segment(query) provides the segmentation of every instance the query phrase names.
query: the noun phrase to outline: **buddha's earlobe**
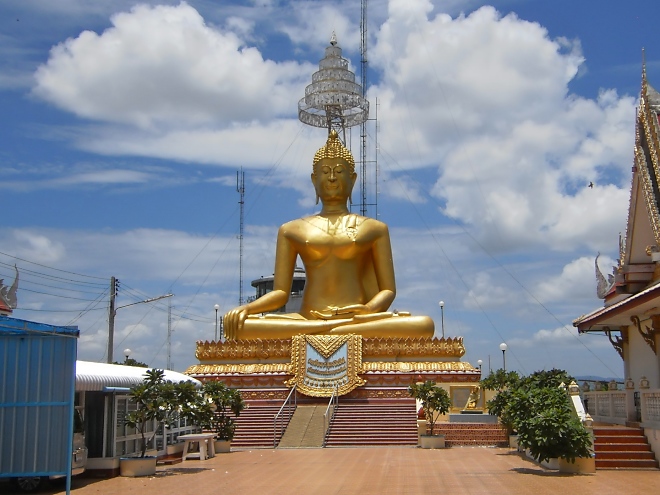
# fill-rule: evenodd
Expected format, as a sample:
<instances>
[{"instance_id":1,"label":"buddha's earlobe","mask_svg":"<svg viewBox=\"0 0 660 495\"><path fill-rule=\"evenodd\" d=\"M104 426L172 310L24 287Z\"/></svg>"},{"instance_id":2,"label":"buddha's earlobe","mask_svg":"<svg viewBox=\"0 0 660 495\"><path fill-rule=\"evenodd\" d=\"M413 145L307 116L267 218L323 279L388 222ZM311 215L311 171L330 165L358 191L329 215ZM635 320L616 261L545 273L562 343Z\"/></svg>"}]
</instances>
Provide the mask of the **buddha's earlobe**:
<instances>
[{"instance_id":1,"label":"buddha's earlobe","mask_svg":"<svg viewBox=\"0 0 660 495\"><path fill-rule=\"evenodd\" d=\"M311 180L313 185L315 189L316 195L316 200L315 204L318 205L319 201L319 195L315 179L315 174L314 171L311 175Z\"/></svg>"}]
</instances>

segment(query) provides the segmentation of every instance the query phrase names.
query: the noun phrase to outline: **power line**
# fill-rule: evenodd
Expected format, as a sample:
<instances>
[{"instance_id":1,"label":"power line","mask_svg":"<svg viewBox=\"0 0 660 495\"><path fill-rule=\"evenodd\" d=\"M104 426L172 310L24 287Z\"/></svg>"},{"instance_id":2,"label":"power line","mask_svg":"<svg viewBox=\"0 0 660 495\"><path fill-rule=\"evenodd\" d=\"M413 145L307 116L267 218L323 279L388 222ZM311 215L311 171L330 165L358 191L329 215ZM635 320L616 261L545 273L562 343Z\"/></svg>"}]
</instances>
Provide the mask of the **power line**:
<instances>
[{"instance_id":1,"label":"power line","mask_svg":"<svg viewBox=\"0 0 660 495\"><path fill-rule=\"evenodd\" d=\"M65 270L58 269L45 265L31 261L2 252L0 254L16 260L42 267L51 270L63 273L67 273L71 275L75 275L81 277L99 280L105 280L103 277L87 275L69 271Z\"/></svg>"}]
</instances>

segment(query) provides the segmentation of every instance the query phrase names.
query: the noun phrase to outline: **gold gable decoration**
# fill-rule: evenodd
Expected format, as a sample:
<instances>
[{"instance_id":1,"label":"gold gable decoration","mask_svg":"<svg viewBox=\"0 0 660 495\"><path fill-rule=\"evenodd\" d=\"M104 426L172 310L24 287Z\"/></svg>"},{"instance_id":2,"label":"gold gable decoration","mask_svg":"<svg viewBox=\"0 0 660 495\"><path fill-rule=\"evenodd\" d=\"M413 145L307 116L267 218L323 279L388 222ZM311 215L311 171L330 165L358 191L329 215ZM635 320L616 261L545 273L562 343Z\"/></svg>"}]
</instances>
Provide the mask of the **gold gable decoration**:
<instances>
[{"instance_id":1,"label":"gold gable decoration","mask_svg":"<svg viewBox=\"0 0 660 495\"><path fill-rule=\"evenodd\" d=\"M221 342L211 341L198 341L195 356L200 362L218 360L272 359L288 359L291 353L291 339L270 339L266 340L259 339L255 340L237 340Z\"/></svg>"},{"instance_id":2,"label":"gold gable decoration","mask_svg":"<svg viewBox=\"0 0 660 495\"><path fill-rule=\"evenodd\" d=\"M263 374L290 374L291 366L289 363L250 363L246 364L209 364L191 365L184 373L187 375L240 375Z\"/></svg>"},{"instance_id":3,"label":"gold gable decoration","mask_svg":"<svg viewBox=\"0 0 660 495\"><path fill-rule=\"evenodd\" d=\"M298 390L303 394L314 397L330 397L336 391L337 395L344 395L367 382L357 375L362 371L362 336L350 334L348 335L297 335L292 338L291 369L294 377L284 383L290 387L297 386Z\"/></svg>"},{"instance_id":4,"label":"gold gable decoration","mask_svg":"<svg viewBox=\"0 0 660 495\"><path fill-rule=\"evenodd\" d=\"M466 350L463 341L462 337L450 337L441 339L435 338L363 338L363 358L368 358L385 357L389 358L396 357L404 357L406 358L430 356L448 358L459 358L465 355Z\"/></svg>"},{"instance_id":5,"label":"gold gable decoration","mask_svg":"<svg viewBox=\"0 0 660 495\"><path fill-rule=\"evenodd\" d=\"M473 372L478 370L469 363L465 362L409 362L404 361L400 362L362 362L362 368L363 372L399 372L403 373L420 372Z\"/></svg>"},{"instance_id":6,"label":"gold gable decoration","mask_svg":"<svg viewBox=\"0 0 660 495\"><path fill-rule=\"evenodd\" d=\"M447 358L459 358L465 355L466 351L462 337L445 338L362 338L362 357L370 359L375 358L390 358L403 357L407 359L431 356ZM224 363L228 361L238 362L271 360L288 361L292 351L292 339L258 339L256 340L240 340L220 342L208 341L197 341L195 357L203 364L210 362L217 361ZM312 338L321 336L309 336Z\"/></svg>"}]
</instances>

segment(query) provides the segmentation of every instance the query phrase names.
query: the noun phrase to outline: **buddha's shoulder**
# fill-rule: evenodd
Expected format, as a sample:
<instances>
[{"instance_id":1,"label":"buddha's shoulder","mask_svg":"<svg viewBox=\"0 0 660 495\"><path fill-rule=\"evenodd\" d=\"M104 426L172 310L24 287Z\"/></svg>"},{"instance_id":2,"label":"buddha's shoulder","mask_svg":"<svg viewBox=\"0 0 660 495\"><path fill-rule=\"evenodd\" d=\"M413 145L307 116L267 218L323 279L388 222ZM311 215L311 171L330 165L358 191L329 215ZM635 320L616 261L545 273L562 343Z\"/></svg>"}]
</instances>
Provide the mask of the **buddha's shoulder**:
<instances>
[{"instance_id":1,"label":"buddha's shoulder","mask_svg":"<svg viewBox=\"0 0 660 495\"><path fill-rule=\"evenodd\" d=\"M285 223L280 226L279 231L284 234L298 232L303 231L307 229L314 224L311 219L314 217L305 217L292 220Z\"/></svg>"},{"instance_id":2,"label":"buddha's shoulder","mask_svg":"<svg viewBox=\"0 0 660 495\"><path fill-rule=\"evenodd\" d=\"M357 225L371 230L372 229L376 231L387 231L388 227L386 223L370 217L366 217L358 215L356 215L357 219Z\"/></svg>"}]
</instances>

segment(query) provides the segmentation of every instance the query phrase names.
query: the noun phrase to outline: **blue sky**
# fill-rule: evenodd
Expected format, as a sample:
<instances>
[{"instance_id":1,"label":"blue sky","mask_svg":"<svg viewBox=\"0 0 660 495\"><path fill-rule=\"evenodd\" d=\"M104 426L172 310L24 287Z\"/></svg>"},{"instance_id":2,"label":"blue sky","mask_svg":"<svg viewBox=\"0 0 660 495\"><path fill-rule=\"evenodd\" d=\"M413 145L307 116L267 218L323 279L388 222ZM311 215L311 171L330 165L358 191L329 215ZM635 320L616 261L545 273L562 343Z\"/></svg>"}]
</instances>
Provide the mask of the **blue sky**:
<instances>
[{"instance_id":1,"label":"blue sky","mask_svg":"<svg viewBox=\"0 0 660 495\"><path fill-rule=\"evenodd\" d=\"M150 2L61 0L54 2L8 0L0 4L0 189L7 211L0 226L0 276L10 281L14 262L22 272L16 318L80 326L80 358L104 361L107 343L107 289L111 275L120 278L119 306L173 291L171 361L178 371L194 363L195 341L213 338L216 303L223 313L238 303L238 198L235 172L242 167L246 174L244 260L244 295L253 294L249 281L272 273L275 235L278 224L316 211L309 176L313 152L324 143L324 130L304 126L297 119L297 105L334 31L359 80L359 1ZM398 291L394 308L432 316L440 334L440 300L445 301L445 334L464 336L467 361L501 366L500 341L508 342L507 366L525 373L558 366L578 375L621 376L622 362L605 337L576 336L570 321L602 305L595 295L594 256L600 251L602 272L611 272L628 207L635 110L640 84L643 47L650 84L660 86L660 57L654 47L659 6L651 0L609 4L595 1L474 1L385 0L369 2L369 101L379 124L369 123L369 156L378 159L378 178L369 179L370 195L379 187L377 216L391 226ZM130 347L133 357L154 366L166 365L167 301L119 309L117 316L114 357ZM350 134L356 156L359 134Z\"/></svg>"}]
</instances>

